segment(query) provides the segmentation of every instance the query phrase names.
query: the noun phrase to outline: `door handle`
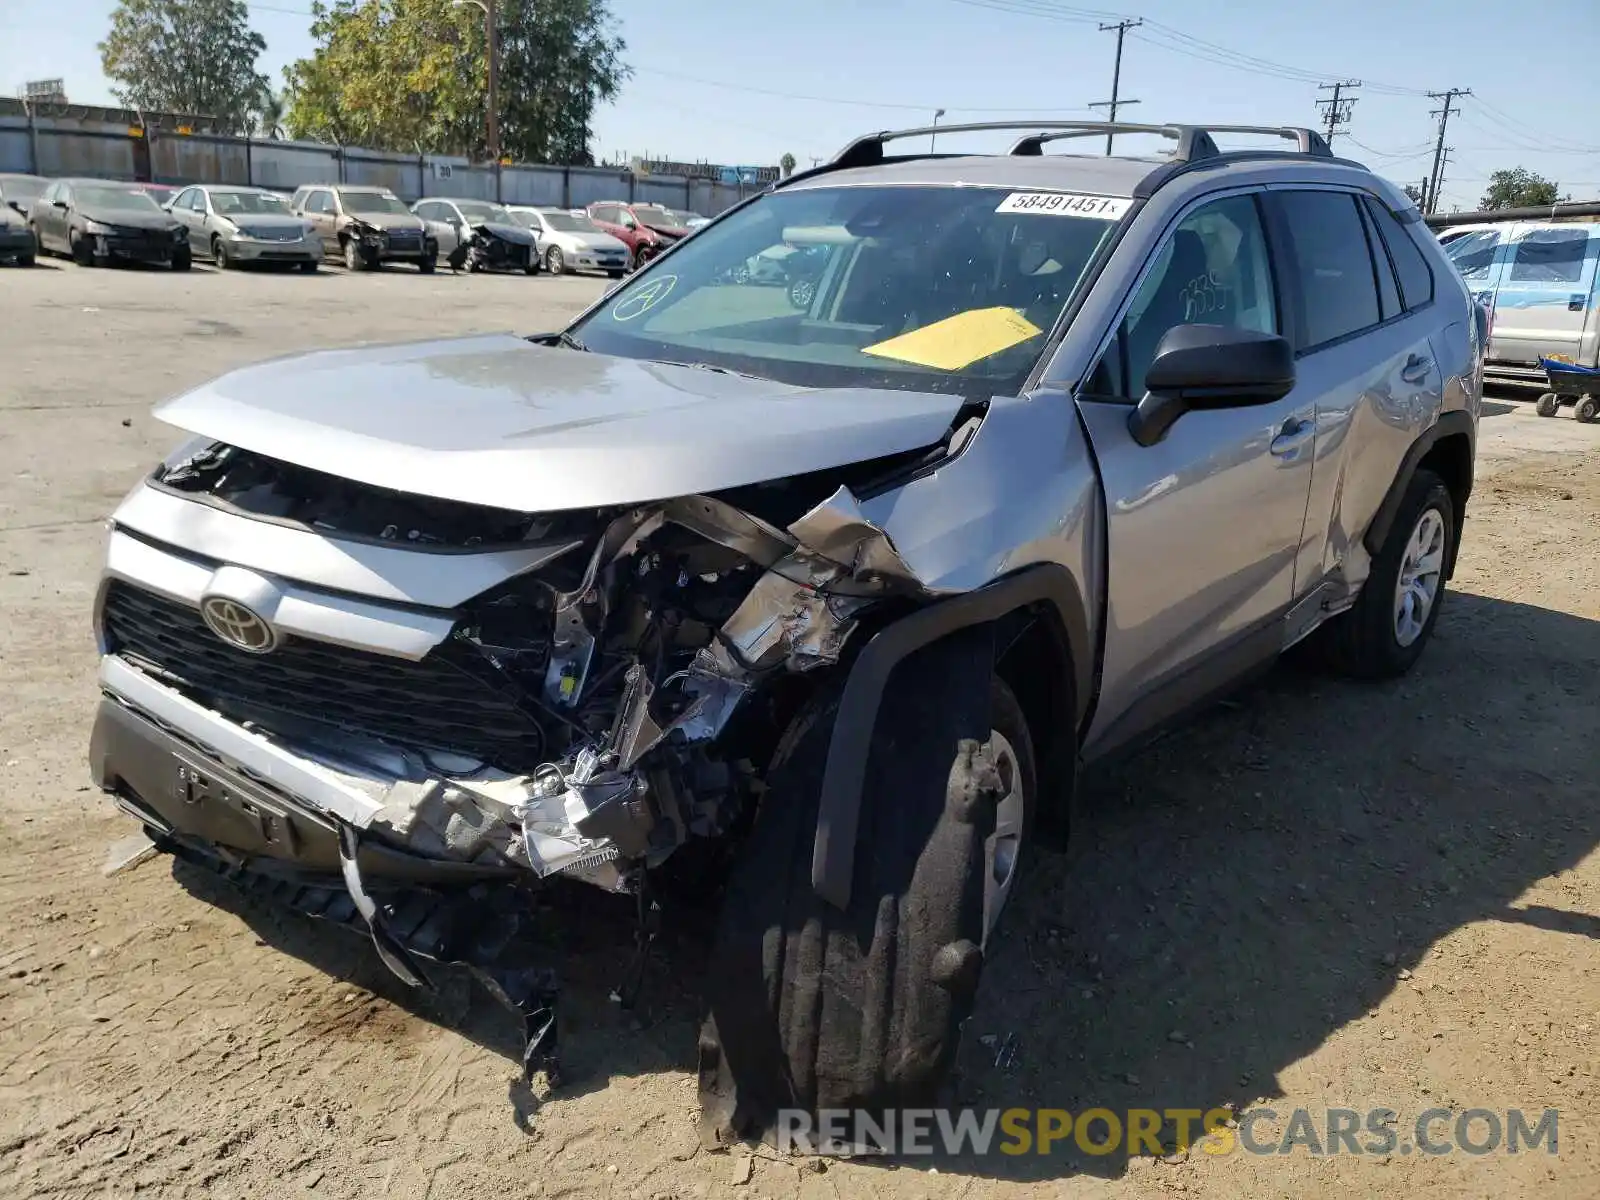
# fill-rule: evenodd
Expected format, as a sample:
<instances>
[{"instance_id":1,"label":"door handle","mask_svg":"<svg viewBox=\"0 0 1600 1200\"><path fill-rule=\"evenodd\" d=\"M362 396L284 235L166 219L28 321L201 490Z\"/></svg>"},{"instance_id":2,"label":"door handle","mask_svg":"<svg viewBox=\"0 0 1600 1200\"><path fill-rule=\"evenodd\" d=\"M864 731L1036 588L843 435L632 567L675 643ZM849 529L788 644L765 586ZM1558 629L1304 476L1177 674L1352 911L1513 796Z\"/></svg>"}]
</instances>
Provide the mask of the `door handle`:
<instances>
[{"instance_id":1,"label":"door handle","mask_svg":"<svg viewBox=\"0 0 1600 1200\"><path fill-rule=\"evenodd\" d=\"M1423 355L1413 353L1408 358L1400 373L1401 379L1407 383L1420 384L1425 380L1432 367L1432 360Z\"/></svg>"},{"instance_id":2,"label":"door handle","mask_svg":"<svg viewBox=\"0 0 1600 1200\"><path fill-rule=\"evenodd\" d=\"M1270 444L1269 451L1273 456L1289 458L1295 457L1314 437L1316 427L1314 421L1292 419L1285 423L1280 432Z\"/></svg>"}]
</instances>

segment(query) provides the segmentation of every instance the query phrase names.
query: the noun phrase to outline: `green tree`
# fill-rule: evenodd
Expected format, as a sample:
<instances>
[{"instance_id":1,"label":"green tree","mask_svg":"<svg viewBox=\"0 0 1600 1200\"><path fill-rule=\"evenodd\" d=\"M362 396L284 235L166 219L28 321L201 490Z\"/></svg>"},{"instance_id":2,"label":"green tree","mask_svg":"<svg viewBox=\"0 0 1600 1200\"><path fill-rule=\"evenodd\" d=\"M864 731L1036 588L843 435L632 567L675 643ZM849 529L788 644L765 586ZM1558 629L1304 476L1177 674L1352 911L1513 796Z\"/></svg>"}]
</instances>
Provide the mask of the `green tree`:
<instances>
[{"instance_id":1,"label":"green tree","mask_svg":"<svg viewBox=\"0 0 1600 1200\"><path fill-rule=\"evenodd\" d=\"M99 44L102 67L120 103L139 108L209 116L231 133L249 129L252 110L268 79L256 70L257 59L267 46L263 38L251 29L245 0L119 0L105 41Z\"/></svg>"},{"instance_id":2,"label":"green tree","mask_svg":"<svg viewBox=\"0 0 1600 1200\"><path fill-rule=\"evenodd\" d=\"M1524 168L1497 170L1491 174L1489 186L1479 205L1484 210L1493 210L1550 205L1558 201L1558 184Z\"/></svg>"},{"instance_id":3,"label":"green tree","mask_svg":"<svg viewBox=\"0 0 1600 1200\"><path fill-rule=\"evenodd\" d=\"M786 152L782 155L779 164L782 176L787 177L793 174L796 166L796 161L795 157L792 153Z\"/></svg>"},{"instance_id":4,"label":"green tree","mask_svg":"<svg viewBox=\"0 0 1600 1200\"><path fill-rule=\"evenodd\" d=\"M1403 190L1407 197L1419 206L1423 204L1425 197L1423 190L1420 186L1412 184L1408 184L1403 186Z\"/></svg>"},{"instance_id":5,"label":"green tree","mask_svg":"<svg viewBox=\"0 0 1600 1200\"><path fill-rule=\"evenodd\" d=\"M255 102L252 115L252 131L254 136L276 140L283 136L285 115L287 102L284 94L276 91L264 83Z\"/></svg>"},{"instance_id":6,"label":"green tree","mask_svg":"<svg viewBox=\"0 0 1600 1200\"><path fill-rule=\"evenodd\" d=\"M313 3L315 52L287 68L290 103L287 122L291 135L389 149L482 157L486 154L486 33L481 9L444 0L335 0L331 7ZM497 7L499 42L500 139L502 152L524 161L589 164L592 116L599 104L614 97L629 73L621 58L625 43L610 32L611 15L604 0L501 0Z\"/></svg>"}]
</instances>

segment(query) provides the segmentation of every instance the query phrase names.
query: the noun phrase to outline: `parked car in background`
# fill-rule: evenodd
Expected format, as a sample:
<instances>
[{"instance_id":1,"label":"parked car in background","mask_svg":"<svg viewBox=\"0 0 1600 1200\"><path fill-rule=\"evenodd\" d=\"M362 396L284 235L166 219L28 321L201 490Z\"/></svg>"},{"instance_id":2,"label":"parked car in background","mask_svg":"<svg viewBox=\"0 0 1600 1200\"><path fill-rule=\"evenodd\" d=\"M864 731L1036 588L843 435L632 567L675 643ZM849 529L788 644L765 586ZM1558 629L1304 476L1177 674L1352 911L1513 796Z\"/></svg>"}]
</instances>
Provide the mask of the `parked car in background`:
<instances>
[{"instance_id":1,"label":"parked car in background","mask_svg":"<svg viewBox=\"0 0 1600 1200\"><path fill-rule=\"evenodd\" d=\"M661 205L636 203L628 207L628 211L642 224L661 237L669 244L688 236L687 216Z\"/></svg>"},{"instance_id":2,"label":"parked car in background","mask_svg":"<svg viewBox=\"0 0 1600 1200\"><path fill-rule=\"evenodd\" d=\"M515 269L532 275L541 269L536 236L503 205L475 199L429 198L414 203L411 211L424 221L428 232L451 267L458 270Z\"/></svg>"},{"instance_id":3,"label":"parked car in background","mask_svg":"<svg viewBox=\"0 0 1600 1200\"><path fill-rule=\"evenodd\" d=\"M136 190L144 193L156 201L158 205L165 206L179 190L179 186L162 184L145 181L139 181L130 185Z\"/></svg>"},{"instance_id":4,"label":"parked car in background","mask_svg":"<svg viewBox=\"0 0 1600 1200\"><path fill-rule=\"evenodd\" d=\"M196 185L178 192L167 205L168 212L186 226L191 253L209 256L221 270L246 262L274 262L298 265L302 271L316 272L324 252L315 226L307 219L293 214L285 197L262 189L231 186Z\"/></svg>"},{"instance_id":5,"label":"parked car in background","mask_svg":"<svg viewBox=\"0 0 1600 1200\"><path fill-rule=\"evenodd\" d=\"M689 211L683 211L678 214L682 219L684 224L691 232L710 223L711 218Z\"/></svg>"},{"instance_id":6,"label":"parked car in background","mask_svg":"<svg viewBox=\"0 0 1600 1200\"><path fill-rule=\"evenodd\" d=\"M1596 272L1600 249L1600 224L1541 221L1509 221L1452 227L1439 231L1443 250L1491 318L1485 375L1494 382L1545 390L1548 383L1539 358L1560 358L1586 368L1600 365L1600 276Z\"/></svg>"},{"instance_id":7,"label":"parked car in background","mask_svg":"<svg viewBox=\"0 0 1600 1200\"><path fill-rule=\"evenodd\" d=\"M306 185L298 188L290 202L291 211L313 223L326 255L338 258L350 271L374 268L391 261L414 263L423 274L435 271L439 247L423 222L393 192L380 187L348 185Z\"/></svg>"},{"instance_id":8,"label":"parked car in background","mask_svg":"<svg viewBox=\"0 0 1600 1200\"><path fill-rule=\"evenodd\" d=\"M628 270L635 269L656 256L669 244L669 239L647 226L634 216L629 205L618 202L600 202L588 206L586 213L599 229L623 242L629 249Z\"/></svg>"},{"instance_id":9,"label":"parked car in background","mask_svg":"<svg viewBox=\"0 0 1600 1200\"><path fill-rule=\"evenodd\" d=\"M94 179L64 179L51 182L35 203L29 220L41 251L70 255L80 266L103 265L115 260L134 261L169 266L175 270L189 270L192 261L187 228L159 206L152 197L132 184Z\"/></svg>"},{"instance_id":10,"label":"parked car in background","mask_svg":"<svg viewBox=\"0 0 1600 1200\"><path fill-rule=\"evenodd\" d=\"M23 215L7 205L0 204L0 262L11 261L20 266L33 266L36 258L37 243L32 229Z\"/></svg>"},{"instance_id":11,"label":"parked car in background","mask_svg":"<svg viewBox=\"0 0 1600 1200\"><path fill-rule=\"evenodd\" d=\"M630 250L627 244L598 227L583 210L568 210L555 208L513 207L512 214L535 232L545 269L556 276L567 271L603 271L613 279L622 277L628 266Z\"/></svg>"},{"instance_id":12,"label":"parked car in background","mask_svg":"<svg viewBox=\"0 0 1600 1200\"><path fill-rule=\"evenodd\" d=\"M49 180L35 175L8 173L0 175L0 203L27 217L34 202L48 185Z\"/></svg>"}]
</instances>

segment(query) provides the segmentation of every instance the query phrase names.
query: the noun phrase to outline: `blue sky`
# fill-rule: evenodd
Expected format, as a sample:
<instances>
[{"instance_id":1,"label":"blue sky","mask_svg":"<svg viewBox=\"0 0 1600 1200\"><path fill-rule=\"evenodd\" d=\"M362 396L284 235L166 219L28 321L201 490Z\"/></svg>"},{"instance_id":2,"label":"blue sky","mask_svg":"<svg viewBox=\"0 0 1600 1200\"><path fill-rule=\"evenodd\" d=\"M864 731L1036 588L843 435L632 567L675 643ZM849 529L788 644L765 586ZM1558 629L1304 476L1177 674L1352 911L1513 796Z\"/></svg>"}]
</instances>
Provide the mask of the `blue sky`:
<instances>
[{"instance_id":1,"label":"blue sky","mask_svg":"<svg viewBox=\"0 0 1600 1200\"><path fill-rule=\"evenodd\" d=\"M1402 182L1420 181L1430 166L1435 126L1427 91L1471 87L1448 131L1455 153L1446 175L1445 204L1474 208L1492 169L1521 164L1556 179L1576 198L1600 198L1600 10L1592 0L1548 0L1537 19L1485 0L1355 0L1298 7L1280 0L1230 0L1228 4L1138 0L1125 14L1145 18L1124 44L1123 96L1141 101L1123 112L1125 120L1276 124L1317 122L1318 81L1361 79L1349 132L1337 148ZM597 152L768 164L789 150L802 162L832 153L860 131L928 123L942 106L946 122L1032 116L1091 116L1085 105L1108 98L1115 37L1096 28L1114 13L1047 0L728 0L702 5L646 0L612 0L635 75L596 119ZM95 45L104 35L115 0L0 0L0 87L11 93L26 79L63 76L73 100L110 102ZM253 23L269 44L261 66L278 82L283 65L310 52L308 0L265 0L251 4ZM1543 47L1558 49L1561 59L1546 70L1534 56Z\"/></svg>"}]
</instances>

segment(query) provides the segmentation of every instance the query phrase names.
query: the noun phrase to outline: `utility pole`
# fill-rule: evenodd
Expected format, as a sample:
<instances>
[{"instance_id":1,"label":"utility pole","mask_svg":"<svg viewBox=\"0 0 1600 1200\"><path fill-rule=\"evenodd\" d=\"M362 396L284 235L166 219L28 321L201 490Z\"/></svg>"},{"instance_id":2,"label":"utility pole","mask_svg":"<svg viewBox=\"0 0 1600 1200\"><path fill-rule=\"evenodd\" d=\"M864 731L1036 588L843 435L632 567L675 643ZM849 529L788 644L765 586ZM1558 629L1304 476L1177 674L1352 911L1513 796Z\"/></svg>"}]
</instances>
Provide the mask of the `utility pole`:
<instances>
[{"instance_id":1,"label":"utility pole","mask_svg":"<svg viewBox=\"0 0 1600 1200\"><path fill-rule=\"evenodd\" d=\"M1111 24L1099 24L1099 31L1116 31L1116 47L1111 95L1109 102L1100 102L1089 105L1090 108L1108 108L1110 122L1116 123L1119 107L1137 103L1138 100L1120 100L1120 70L1122 58L1124 38L1128 30L1143 25L1142 19L1123 19ZM1113 151L1114 133L1107 132L1106 155L1110 156Z\"/></svg>"},{"instance_id":2,"label":"utility pole","mask_svg":"<svg viewBox=\"0 0 1600 1200\"><path fill-rule=\"evenodd\" d=\"M1439 122L1433 167L1430 173L1430 183L1427 196L1426 215L1437 211L1446 151L1445 138L1448 120L1451 115L1459 115L1460 109L1452 106L1457 97L1473 95L1470 89L1452 88L1443 93L1428 93L1429 97L1442 102L1440 109L1431 111L1430 115L1439 117Z\"/></svg>"},{"instance_id":3,"label":"utility pole","mask_svg":"<svg viewBox=\"0 0 1600 1200\"><path fill-rule=\"evenodd\" d=\"M499 64L499 46L498 27L495 8L496 0L452 0L452 5L458 7L463 4L471 4L484 12L486 27L487 82L487 102L486 131L488 159L498 165L500 155L498 88Z\"/></svg>"},{"instance_id":4,"label":"utility pole","mask_svg":"<svg viewBox=\"0 0 1600 1200\"><path fill-rule=\"evenodd\" d=\"M1358 100L1354 97L1347 97L1346 93L1361 88L1361 80L1344 80L1329 84L1319 85L1318 91L1332 91L1331 99L1316 101L1317 107L1325 109L1325 140L1331 146L1338 127L1349 123L1353 106Z\"/></svg>"}]
</instances>

